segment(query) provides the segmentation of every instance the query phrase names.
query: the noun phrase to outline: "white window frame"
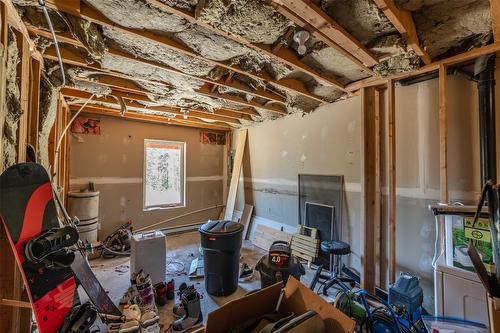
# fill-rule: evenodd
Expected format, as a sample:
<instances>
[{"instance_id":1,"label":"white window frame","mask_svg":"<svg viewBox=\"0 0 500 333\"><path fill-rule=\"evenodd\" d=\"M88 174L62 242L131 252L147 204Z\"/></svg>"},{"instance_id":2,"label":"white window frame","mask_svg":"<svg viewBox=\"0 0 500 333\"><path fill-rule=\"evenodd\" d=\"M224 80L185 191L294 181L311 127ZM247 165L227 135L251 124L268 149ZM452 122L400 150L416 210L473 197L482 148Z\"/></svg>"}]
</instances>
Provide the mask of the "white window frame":
<instances>
[{"instance_id":1,"label":"white window frame","mask_svg":"<svg viewBox=\"0 0 500 333\"><path fill-rule=\"evenodd\" d=\"M144 139L144 149L143 156L144 154L143 175L143 210L146 211L164 209L181 208L186 207L186 142L172 141L166 140L148 139ZM168 203L152 205L147 205L146 194L146 189L147 185L146 180L147 162L147 150L149 144L158 144L168 146L178 146L181 151L181 159L180 157L181 164L180 168L181 186L180 193L181 191L181 198L180 202L176 203Z\"/></svg>"}]
</instances>

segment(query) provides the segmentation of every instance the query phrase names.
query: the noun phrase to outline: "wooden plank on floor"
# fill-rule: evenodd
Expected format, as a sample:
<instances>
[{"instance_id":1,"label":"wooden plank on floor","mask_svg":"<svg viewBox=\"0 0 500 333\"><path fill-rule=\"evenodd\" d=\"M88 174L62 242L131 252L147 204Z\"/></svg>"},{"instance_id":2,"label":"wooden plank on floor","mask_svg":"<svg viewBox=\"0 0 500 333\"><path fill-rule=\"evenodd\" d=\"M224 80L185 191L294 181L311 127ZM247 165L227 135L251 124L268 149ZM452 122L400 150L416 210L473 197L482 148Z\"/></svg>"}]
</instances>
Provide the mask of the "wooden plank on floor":
<instances>
[{"instance_id":1,"label":"wooden plank on floor","mask_svg":"<svg viewBox=\"0 0 500 333\"><path fill-rule=\"evenodd\" d=\"M226 220L232 220L235 205L238 186L241 173L243 159L247 136L247 129L239 131L238 135L236 149L231 179L226 206L224 218Z\"/></svg>"},{"instance_id":2,"label":"wooden plank on floor","mask_svg":"<svg viewBox=\"0 0 500 333\"><path fill-rule=\"evenodd\" d=\"M270 247L274 241L278 241L279 240L283 241L290 242L292 235L289 234L283 231L268 227L262 224L258 224L256 228L252 242L256 246L262 249L267 251Z\"/></svg>"},{"instance_id":3,"label":"wooden plank on floor","mask_svg":"<svg viewBox=\"0 0 500 333\"><path fill-rule=\"evenodd\" d=\"M251 226L252 216L254 208L254 206L246 204L245 204L240 221L240 223L244 226L243 235L243 239L248 240L249 238L249 230L251 230Z\"/></svg>"}]
</instances>

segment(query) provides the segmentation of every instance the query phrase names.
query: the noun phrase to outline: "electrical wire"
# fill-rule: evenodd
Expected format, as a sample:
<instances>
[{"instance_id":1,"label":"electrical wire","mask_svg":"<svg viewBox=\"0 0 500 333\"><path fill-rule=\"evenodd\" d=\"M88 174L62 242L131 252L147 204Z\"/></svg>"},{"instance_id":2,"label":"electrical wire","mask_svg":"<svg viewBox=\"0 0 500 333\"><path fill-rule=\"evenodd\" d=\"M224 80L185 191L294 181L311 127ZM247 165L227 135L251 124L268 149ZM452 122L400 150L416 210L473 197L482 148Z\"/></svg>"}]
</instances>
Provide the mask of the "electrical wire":
<instances>
[{"instance_id":1,"label":"electrical wire","mask_svg":"<svg viewBox=\"0 0 500 333\"><path fill-rule=\"evenodd\" d=\"M175 259L171 259L171 260L167 262L166 267L167 274L177 275L185 272L185 265L184 263L180 261ZM174 266L178 265L177 266L177 267Z\"/></svg>"},{"instance_id":2,"label":"electrical wire","mask_svg":"<svg viewBox=\"0 0 500 333\"><path fill-rule=\"evenodd\" d=\"M62 142L68 129L69 129L73 122L76 118L86 106L95 96L95 94L92 94L79 109L74 115L68 123L64 129L58 141L55 152L54 163L54 167L53 171L54 175L56 175L58 171L58 159Z\"/></svg>"},{"instance_id":3,"label":"electrical wire","mask_svg":"<svg viewBox=\"0 0 500 333\"><path fill-rule=\"evenodd\" d=\"M52 37L56 51L60 68L62 80L62 87L65 87L66 83L65 73L64 70L63 63L58 43L54 29L49 15L47 9L45 5L45 0L38 0L38 2L41 7L48 24Z\"/></svg>"}]
</instances>

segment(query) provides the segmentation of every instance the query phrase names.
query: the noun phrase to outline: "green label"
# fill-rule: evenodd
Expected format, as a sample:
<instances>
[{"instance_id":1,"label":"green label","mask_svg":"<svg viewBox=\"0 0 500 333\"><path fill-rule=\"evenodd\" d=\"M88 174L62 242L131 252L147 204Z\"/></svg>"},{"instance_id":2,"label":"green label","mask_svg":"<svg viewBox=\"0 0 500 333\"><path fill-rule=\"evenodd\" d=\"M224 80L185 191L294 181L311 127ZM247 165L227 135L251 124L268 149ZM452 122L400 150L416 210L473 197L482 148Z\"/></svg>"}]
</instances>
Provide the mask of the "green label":
<instances>
[{"instance_id":1,"label":"green label","mask_svg":"<svg viewBox=\"0 0 500 333\"><path fill-rule=\"evenodd\" d=\"M478 229L482 230L489 231L489 220L484 218L479 218L476 223L474 227L474 229ZM465 227L467 227L472 228L474 223L474 218L470 217L466 217L465 220Z\"/></svg>"}]
</instances>

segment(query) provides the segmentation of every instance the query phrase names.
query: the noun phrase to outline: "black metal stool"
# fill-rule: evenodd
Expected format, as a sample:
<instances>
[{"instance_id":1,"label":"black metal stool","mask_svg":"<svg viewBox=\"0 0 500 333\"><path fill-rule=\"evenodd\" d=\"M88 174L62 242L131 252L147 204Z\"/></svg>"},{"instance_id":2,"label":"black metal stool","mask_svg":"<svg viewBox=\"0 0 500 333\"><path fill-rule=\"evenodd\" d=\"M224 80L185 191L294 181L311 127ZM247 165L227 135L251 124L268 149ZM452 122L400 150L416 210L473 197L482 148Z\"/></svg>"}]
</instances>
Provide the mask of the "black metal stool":
<instances>
[{"instance_id":1,"label":"black metal stool","mask_svg":"<svg viewBox=\"0 0 500 333\"><path fill-rule=\"evenodd\" d=\"M325 241L321 242L321 251L328 254L333 255L333 267L330 267L330 272L329 276L326 276L327 281L324 283L323 292L324 295L327 295L327 292L332 286L337 285L344 290L348 289L344 282L350 283L352 285L356 284L352 278L345 276L341 274L341 269L340 265L341 261L341 257L347 255L351 253L350 246L349 244L342 241L332 240L330 241ZM326 278L321 273L324 266L320 265L311 283L310 288L314 290L316 284L320 277Z\"/></svg>"}]
</instances>

